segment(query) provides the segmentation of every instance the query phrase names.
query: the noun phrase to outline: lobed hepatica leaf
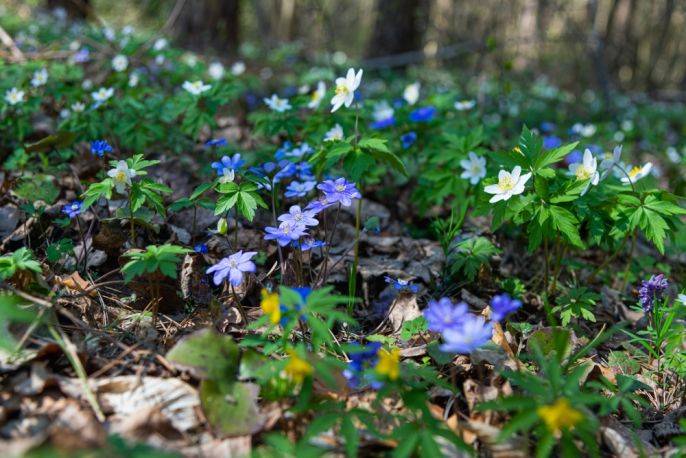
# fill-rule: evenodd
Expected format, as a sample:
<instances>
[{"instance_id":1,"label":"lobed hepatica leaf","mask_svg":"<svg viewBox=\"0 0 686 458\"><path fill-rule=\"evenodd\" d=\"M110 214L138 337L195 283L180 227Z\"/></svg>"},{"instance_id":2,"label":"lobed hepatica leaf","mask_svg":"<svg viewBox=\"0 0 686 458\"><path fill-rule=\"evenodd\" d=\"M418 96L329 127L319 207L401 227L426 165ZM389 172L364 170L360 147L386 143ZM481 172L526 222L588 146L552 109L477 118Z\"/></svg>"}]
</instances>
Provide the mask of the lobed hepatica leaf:
<instances>
[{"instance_id":1,"label":"lobed hepatica leaf","mask_svg":"<svg viewBox=\"0 0 686 458\"><path fill-rule=\"evenodd\" d=\"M219 334L212 329L205 329L182 339L168 352L166 358L171 362L190 371L196 377L204 380L225 381L235 381L238 372L240 357L240 349L231 337Z\"/></svg>"}]
</instances>

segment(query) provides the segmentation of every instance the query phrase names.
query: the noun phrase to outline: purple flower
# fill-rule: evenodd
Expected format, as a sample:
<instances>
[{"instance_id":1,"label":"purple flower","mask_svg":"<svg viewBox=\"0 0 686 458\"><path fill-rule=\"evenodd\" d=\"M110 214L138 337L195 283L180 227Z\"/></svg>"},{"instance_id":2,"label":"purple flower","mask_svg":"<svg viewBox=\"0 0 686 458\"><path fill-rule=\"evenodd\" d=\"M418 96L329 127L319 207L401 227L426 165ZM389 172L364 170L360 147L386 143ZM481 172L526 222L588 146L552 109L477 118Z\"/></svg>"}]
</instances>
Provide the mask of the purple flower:
<instances>
[{"instance_id":1,"label":"purple flower","mask_svg":"<svg viewBox=\"0 0 686 458\"><path fill-rule=\"evenodd\" d=\"M342 206L349 207L352 203L352 199L359 199L362 197L360 193L356 188L354 183L350 183L342 177L335 180L327 180L317 186L317 188L324 192L325 196L328 201L333 203L340 202Z\"/></svg>"},{"instance_id":2,"label":"purple flower","mask_svg":"<svg viewBox=\"0 0 686 458\"><path fill-rule=\"evenodd\" d=\"M96 140L91 143L91 155L97 155L103 157L105 153L112 152L113 149L111 145L109 145L107 141L103 140Z\"/></svg>"},{"instance_id":3,"label":"purple flower","mask_svg":"<svg viewBox=\"0 0 686 458\"><path fill-rule=\"evenodd\" d=\"M450 353L468 354L475 349L480 347L487 343L491 338L493 333L493 325L490 323L486 323L484 317L467 314L458 325L445 330L442 334L445 343L439 347L442 351Z\"/></svg>"},{"instance_id":4,"label":"purple flower","mask_svg":"<svg viewBox=\"0 0 686 458\"><path fill-rule=\"evenodd\" d=\"M521 308L522 304L521 300L513 299L507 294L495 295L491 300L491 307L492 311L490 320L500 322L508 315Z\"/></svg>"},{"instance_id":5,"label":"purple flower","mask_svg":"<svg viewBox=\"0 0 686 458\"><path fill-rule=\"evenodd\" d=\"M217 147L224 146L228 145L228 141L226 139L222 138L220 139L213 139L209 140L205 143L205 147L209 148L210 147Z\"/></svg>"},{"instance_id":6,"label":"purple flower","mask_svg":"<svg viewBox=\"0 0 686 458\"><path fill-rule=\"evenodd\" d=\"M391 127L395 125L395 119L393 115L390 115L392 116L386 118L377 120L373 122L369 125L371 129L376 129L378 130L388 128L386 127Z\"/></svg>"},{"instance_id":7,"label":"purple flower","mask_svg":"<svg viewBox=\"0 0 686 458\"><path fill-rule=\"evenodd\" d=\"M384 277L386 283L392 284L395 290L402 291L408 291L414 294L418 292L420 286L411 284L409 281L400 279L394 279L388 276Z\"/></svg>"},{"instance_id":8,"label":"purple flower","mask_svg":"<svg viewBox=\"0 0 686 458\"><path fill-rule=\"evenodd\" d=\"M208 253L208 246L204 244L198 244L194 246L194 251L198 252L199 253L204 254Z\"/></svg>"},{"instance_id":9,"label":"purple flower","mask_svg":"<svg viewBox=\"0 0 686 458\"><path fill-rule=\"evenodd\" d=\"M402 135L400 139L403 147L405 149L409 148L416 141L417 137L417 136L416 132L412 131Z\"/></svg>"},{"instance_id":10,"label":"purple flower","mask_svg":"<svg viewBox=\"0 0 686 458\"><path fill-rule=\"evenodd\" d=\"M73 62L76 63L83 63L89 61L89 49L87 48L80 48L73 56Z\"/></svg>"},{"instance_id":11,"label":"purple flower","mask_svg":"<svg viewBox=\"0 0 686 458\"><path fill-rule=\"evenodd\" d=\"M284 194L286 198L299 197L304 197L307 193L313 189L316 184L316 181L305 181L307 182L292 181L288 186Z\"/></svg>"},{"instance_id":12,"label":"purple flower","mask_svg":"<svg viewBox=\"0 0 686 458\"><path fill-rule=\"evenodd\" d=\"M218 177L224 175L224 169L231 170L235 170L241 167L246 161L241 159L241 156L238 152L231 157L227 156L223 156L219 162L212 162L211 167L217 170Z\"/></svg>"},{"instance_id":13,"label":"purple flower","mask_svg":"<svg viewBox=\"0 0 686 458\"><path fill-rule=\"evenodd\" d=\"M61 212L68 215L71 220L81 213L82 207L82 203L79 201L75 201L70 204L64 206Z\"/></svg>"},{"instance_id":14,"label":"purple flower","mask_svg":"<svg viewBox=\"0 0 686 458\"><path fill-rule=\"evenodd\" d=\"M642 285L639 291L639 302L646 313L653 309L655 299L659 301L667 287L669 286L669 281L664 278L664 274L660 274L656 275L652 275L648 281L642 281Z\"/></svg>"},{"instance_id":15,"label":"purple flower","mask_svg":"<svg viewBox=\"0 0 686 458\"><path fill-rule=\"evenodd\" d=\"M424 316L427 321L427 326L429 330L436 332L442 332L456 327L464 320L467 314L467 306L463 301L455 305L448 298L443 297L439 301L431 300L427 308L424 312Z\"/></svg>"},{"instance_id":16,"label":"purple flower","mask_svg":"<svg viewBox=\"0 0 686 458\"><path fill-rule=\"evenodd\" d=\"M564 162L568 165L581 162L583 161L583 154L581 150L576 149L571 152L564 158Z\"/></svg>"},{"instance_id":17,"label":"purple flower","mask_svg":"<svg viewBox=\"0 0 686 458\"><path fill-rule=\"evenodd\" d=\"M543 139L543 148L546 149L551 149L556 148L562 145L562 141L559 137L552 135L548 135L550 136L544 136Z\"/></svg>"},{"instance_id":18,"label":"purple flower","mask_svg":"<svg viewBox=\"0 0 686 458\"><path fill-rule=\"evenodd\" d=\"M419 108L410 113L409 119L414 122L427 122L431 121L434 116L437 112L437 108L429 106L431 107L425 107Z\"/></svg>"},{"instance_id":19,"label":"purple flower","mask_svg":"<svg viewBox=\"0 0 686 458\"><path fill-rule=\"evenodd\" d=\"M290 151L293 145L289 141L285 141L282 146L282 147L278 149L274 155L274 157L278 160L283 160Z\"/></svg>"},{"instance_id":20,"label":"purple flower","mask_svg":"<svg viewBox=\"0 0 686 458\"><path fill-rule=\"evenodd\" d=\"M319 213L329 207L335 204L333 202L329 201L326 196L320 196L319 198L311 202L306 206L306 210L312 210L316 213Z\"/></svg>"},{"instance_id":21,"label":"purple flower","mask_svg":"<svg viewBox=\"0 0 686 458\"><path fill-rule=\"evenodd\" d=\"M271 227L266 227L265 230L266 233L265 240L275 240L283 247L295 240L299 239L301 236L306 235L306 226L299 224L295 224L288 222L282 222L277 228Z\"/></svg>"},{"instance_id":22,"label":"purple flower","mask_svg":"<svg viewBox=\"0 0 686 458\"><path fill-rule=\"evenodd\" d=\"M554 123L545 121L541 123L540 128L541 132L546 133L550 133L556 129L556 125Z\"/></svg>"},{"instance_id":23,"label":"purple flower","mask_svg":"<svg viewBox=\"0 0 686 458\"><path fill-rule=\"evenodd\" d=\"M291 242L291 246L296 248L300 247L303 252L308 251L311 249L320 247L326 245L325 241L317 240L310 238L306 238L301 242L296 240L296 241Z\"/></svg>"},{"instance_id":24,"label":"purple flower","mask_svg":"<svg viewBox=\"0 0 686 458\"><path fill-rule=\"evenodd\" d=\"M288 222L295 225L300 224L306 226L315 226L319 224L318 220L314 218L316 212L312 210L308 210L302 211L299 205L294 205L290 207L290 208L288 213L283 214L278 217L278 220L284 222Z\"/></svg>"},{"instance_id":25,"label":"purple flower","mask_svg":"<svg viewBox=\"0 0 686 458\"><path fill-rule=\"evenodd\" d=\"M242 281L244 272L255 272L257 266L250 260L258 253L254 252L244 252L241 250L221 260L216 264L207 269L206 274L214 273L213 280L214 284L218 286L227 278L232 286L239 286Z\"/></svg>"},{"instance_id":26,"label":"purple flower","mask_svg":"<svg viewBox=\"0 0 686 458\"><path fill-rule=\"evenodd\" d=\"M304 156L305 155L314 151L307 143L302 143L299 147L295 148L294 148L290 151L286 152L285 155L287 157L292 157L299 158Z\"/></svg>"},{"instance_id":27,"label":"purple flower","mask_svg":"<svg viewBox=\"0 0 686 458\"><path fill-rule=\"evenodd\" d=\"M298 176L299 180L304 181L316 181L311 169L311 164L305 161L295 164L295 172Z\"/></svg>"}]
</instances>

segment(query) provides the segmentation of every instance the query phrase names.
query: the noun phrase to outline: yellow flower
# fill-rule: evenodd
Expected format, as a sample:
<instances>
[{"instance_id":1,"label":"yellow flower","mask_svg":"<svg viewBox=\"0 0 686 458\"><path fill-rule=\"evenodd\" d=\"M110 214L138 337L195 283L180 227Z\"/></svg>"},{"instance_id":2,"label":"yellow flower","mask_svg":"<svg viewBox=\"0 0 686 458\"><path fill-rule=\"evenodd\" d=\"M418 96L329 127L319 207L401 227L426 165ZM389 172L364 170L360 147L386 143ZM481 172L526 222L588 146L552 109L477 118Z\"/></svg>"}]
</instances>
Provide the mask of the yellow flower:
<instances>
[{"instance_id":1,"label":"yellow flower","mask_svg":"<svg viewBox=\"0 0 686 458\"><path fill-rule=\"evenodd\" d=\"M388 377L388 379L393 380L398 379L400 371L399 356L399 349L394 347L391 351L381 348L378 353L378 361L375 370L380 375Z\"/></svg>"},{"instance_id":2,"label":"yellow flower","mask_svg":"<svg viewBox=\"0 0 686 458\"><path fill-rule=\"evenodd\" d=\"M551 432L558 433L563 429L571 429L584 418L581 412L571 407L569 401L564 398L559 398L554 404L546 406L539 407L537 411L539 415Z\"/></svg>"},{"instance_id":3,"label":"yellow flower","mask_svg":"<svg viewBox=\"0 0 686 458\"><path fill-rule=\"evenodd\" d=\"M313 372L313 367L305 360L299 357L295 351L289 349L289 358L284 370L288 377L293 381L298 384L302 383L305 378Z\"/></svg>"},{"instance_id":4,"label":"yellow flower","mask_svg":"<svg viewBox=\"0 0 686 458\"><path fill-rule=\"evenodd\" d=\"M272 323L275 324L279 323L281 316L279 295L276 293L270 293L265 289L261 290L262 299L260 305L261 308L264 313L269 316Z\"/></svg>"},{"instance_id":5,"label":"yellow flower","mask_svg":"<svg viewBox=\"0 0 686 458\"><path fill-rule=\"evenodd\" d=\"M520 147L519 146L515 146L513 149L513 151L523 156L524 156L524 155Z\"/></svg>"}]
</instances>

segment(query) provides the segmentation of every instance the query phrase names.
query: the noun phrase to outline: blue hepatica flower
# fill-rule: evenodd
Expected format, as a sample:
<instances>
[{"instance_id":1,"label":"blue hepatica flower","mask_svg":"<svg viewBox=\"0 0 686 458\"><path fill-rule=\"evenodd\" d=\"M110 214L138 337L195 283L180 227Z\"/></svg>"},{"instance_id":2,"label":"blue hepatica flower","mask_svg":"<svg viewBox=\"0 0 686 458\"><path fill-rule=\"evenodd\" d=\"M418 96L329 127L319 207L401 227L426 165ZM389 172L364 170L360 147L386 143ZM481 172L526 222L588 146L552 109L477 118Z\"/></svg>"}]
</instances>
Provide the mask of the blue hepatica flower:
<instances>
[{"instance_id":1,"label":"blue hepatica flower","mask_svg":"<svg viewBox=\"0 0 686 458\"><path fill-rule=\"evenodd\" d=\"M291 246L295 248L300 248L304 252L311 250L311 249L321 247L327 245L324 241L312 239L313 238L304 238L302 242L296 240L291 243Z\"/></svg>"},{"instance_id":2,"label":"blue hepatica flower","mask_svg":"<svg viewBox=\"0 0 686 458\"><path fill-rule=\"evenodd\" d=\"M353 343L347 353L350 359L348 366L343 372L344 377L348 380L348 383L351 388L356 388L360 386L363 381L370 382L373 388L378 388L382 385L380 383L365 377L366 370L374 367L378 360L378 353L382 346L381 342L372 342L365 347L357 343Z\"/></svg>"},{"instance_id":3,"label":"blue hepatica flower","mask_svg":"<svg viewBox=\"0 0 686 458\"><path fill-rule=\"evenodd\" d=\"M211 167L217 170L218 176L224 176L224 169L231 170L236 170L242 166L246 161L241 159L241 154L237 153L230 157L228 156L223 156L219 162L212 162Z\"/></svg>"},{"instance_id":4,"label":"blue hepatica flower","mask_svg":"<svg viewBox=\"0 0 686 458\"><path fill-rule=\"evenodd\" d=\"M194 246L194 251L199 253L204 254L208 253L208 246L204 244L198 244Z\"/></svg>"},{"instance_id":5,"label":"blue hepatica flower","mask_svg":"<svg viewBox=\"0 0 686 458\"><path fill-rule=\"evenodd\" d=\"M68 215L71 220L81 213L82 207L82 203L79 201L76 201L64 206L61 212Z\"/></svg>"},{"instance_id":6,"label":"blue hepatica flower","mask_svg":"<svg viewBox=\"0 0 686 458\"><path fill-rule=\"evenodd\" d=\"M311 202L306 206L306 210L313 210L316 214L335 204L335 202L329 201L325 195L324 195Z\"/></svg>"},{"instance_id":7,"label":"blue hepatica flower","mask_svg":"<svg viewBox=\"0 0 686 458\"><path fill-rule=\"evenodd\" d=\"M464 320L467 315L467 305L463 302L454 305L449 298L444 297L437 301L433 300L429 301L428 307L424 312L424 316L427 321L427 326L429 330L436 332L443 332L448 329L456 327Z\"/></svg>"},{"instance_id":8,"label":"blue hepatica flower","mask_svg":"<svg viewBox=\"0 0 686 458\"><path fill-rule=\"evenodd\" d=\"M213 274L213 283L217 286L221 284L224 280L229 279L230 284L235 287L240 285L243 279L243 273L255 272L257 266L250 260L258 253L254 252L244 252L241 250L221 260L216 264L207 269L206 274Z\"/></svg>"},{"instance_id":9,"label":"blue hepatica flower","mask_svg":"<svg viewBox=\"0 0 686 458\"><path fill-rule=\"evenodd\" d=\"M265 232L268 234L263 238L266 240L276 240L278 244L283 248L293 241L298 239L306 234L306 226L301 224L294 224L290 222L283 222L277 227L265 227Z\"/></svg>"},{"instance_id":10,"label":"blue hepatica flower","mask_svg":"<svg viewBox=\"0 0 686 458\"><path fill-rule=\"evenodd\" d=\"M275 152L274 156L277 160L281 160L285 158L291 150L293 146L291 142L289 141L285 141L281 147Z\"/></svg>"},{"instance_id":11,"label":"blue hepatica flower","mask_svg":"<svg viewBox=\"0 0 686 458\"><path fill-rule=\"evenodd\" d=\"M307 143L303 143L298 147L294 148L291 150L284 153L286 157L295 158L301 158L306 155L314 151Z\"/></svg>"},{"instance_id":12,"label":"blue hepatica flower","mask_svg":"<svg viewBox=\"0 0 686 458\"><path fill-rule=\"evenodd\" d=\"M97 155L103 157L105 153L109 153L113 151L112 146L105 140L96 140L91 143L91 151L90 149L92 155Z\"/></svg>"},{"instance_id":13,"label":"blue hepatica flower","mask_svg":"<svg viewBox=\"0 0 686 458\"><path fill-rule=\"evenodd\" d=\"M437 111L435 107L430 106L428 107L422 107L415 110L410 113L409 119L414 122L428 122L432 120Z\"/></svg>"},{"instance_id":14,"label":"blue hepatica flower","mask_svg":"<svg viewBox=\"0 0 686 458\"><path fill-rule=\"evenodd\" d=\"M220 139L213 139L209 140L205 143L205 147L209 148L212 147L228 146L228 142L226 139L222 138Z\"/></svg>"},{"instance_id":15,"label":"blue hepatica flower","mask_svg":"<svg viewBox=\"0 0 686 458\"><path fill-rule=\"evenodd\" d=\"M292 181L288 186L284 194L286 198L299 197L303 197L315 187L317 181L305 181L307 182Z\"/></svg>"},{"instance_id":16,"label":"blue hepatica flower","mask_svg":"<svg viewBox=\"0 0 686 458\"><path fill-rule=\"evenodd\" d=\"M312 210L301 210L300 206L294 205L289 208L289 212L283 214L278 217L278 220L284 222L288 222L292 224L301 224L307 226L315 226L319 224L319 221L315 218L316 212Z\"/></svg>"},{"instance_id":17,"label":"blue hepatica flower","mask_svg":"<svg viewBox=\"0 0 686 458\"><path fill-rule=\"evenodd\" d=\"M564 158L564 162L568 165L570 165L576 163L582 162L583 158L583 154L581 150L576 149L571 152Z\"/></svg>"},{"instance_id":18,"label":"blue hepatica flower","mask_svg":"<svg viewBox=\"0 0 686 458\"><path fill-rule=\"evenodd\" d=\"M553 135L543 136L543 148L547 149L551 149L556 148L562 145L562 139L556 136Z\"/></svg>"},{"instance_id":19,"label":"blue hepatica flower","mask_svg":"<svg viewBox=\"0 0 686 458\"><path fill-rule=\"evenodd\" d=\"M89 49L84 47L84 48L79 49L73 56L73 61L76 63L81 63L88 62L90 54Z\"/></svg>"},{"instance_id":20,"label":"blue hepatica flower","mask_svg":"<svg viewBox=\"0 0 686 458\"><path fill-rule=\"evenodd\" d=\"M414 144L417 138L417 136L416 132L412 131L401 136L400 140L404 149L408 148Z\"/></svg>"},{"instance_id":21,"label":"blue hepatica flower","mask_svg":"<svg viewBox=\"0 0 686 458\"><path fill-rule=\"evenodd\" d=\"M419 286L411 284L409 281L401 279L395 279L386 275L384 278L386 283L392 284L395 290L400 291L407 291L415 294L419 291Z\"/></svg>"},{"instance_id":22,"label":"blue hepatica flower","mask_svg":"<svg viewBox=\"0 0 686 458\"><path fill-rule=\"evenodd\" d=\"M499 322L501 321L510 314L518 310L522 306L522 302L516 299L512 299L508 294L503 294L494 296L491 301L491 320Z\"/></svg>"},{"instance_id":23,"label":"blue hepatica flower","mask_svg":"<svg viewBox=\"0 0 686 458\"><path fill-rule=\"evenodd\" d=\"M379 130L380 129L384 129L388 127L393 127L391 126L395 125L395 120L394 116L390 116L390 117L376 121L375 121L370 124L370 128Z\"/></svg>"},{"instance_id":24,"label":"blue hepatica flower","mask_svg":"<svg viewBox=\"0 0 686 458\"><path fill-rule=\"evenodd\" d=\"M447 329L441 333L445 343L439 347L442 351L450 353L467 354L484 345L491 339L493 332L493 325L486 322L484 316L477 316L470 314L466 314L463 320L457 325Z\"/></svg>"},{"instance_id":25,"label":"blue hepatica flower","mask_svg":"<svg viewBox=\"0 0 686 458\"><path fill-rule=\"evenodd\" d=\"M540 131L545 134L551 133L552 132L556 129L556 125L551 122L545 121L540 124Z\"/></svg>"},{"instance_id":26,"label":"blue hepatica flower","mask_svg":"<svg viewBox=\"0 0 686 458\"><path fill-rule=\"evenodd\" d=\"M352 199L359 199L362 197L360 193L356 188L355 184L347 181L346 179L341 177L335 180L327 180L316 186L324 193L326 200L332 203L338 202L345 207L352 205Z\"/></svg>"}]
</instances>

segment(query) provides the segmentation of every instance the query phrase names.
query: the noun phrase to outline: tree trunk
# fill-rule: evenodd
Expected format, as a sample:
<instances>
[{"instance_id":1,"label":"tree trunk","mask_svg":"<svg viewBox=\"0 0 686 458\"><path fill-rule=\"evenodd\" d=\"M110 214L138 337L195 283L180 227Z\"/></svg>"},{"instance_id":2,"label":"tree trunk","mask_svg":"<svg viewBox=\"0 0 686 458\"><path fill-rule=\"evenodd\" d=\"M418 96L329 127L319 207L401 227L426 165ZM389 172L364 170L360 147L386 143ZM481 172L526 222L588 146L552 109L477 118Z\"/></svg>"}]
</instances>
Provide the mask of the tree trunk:
<instances>
[{"instance_id":1,"label":"tree trunk","mask_svg":"<svg viewBox=\"0 0 686 458\"><path fill-rule=\"evenodd\" d=\"M422 49L422 40L420 15L422 3L420 0L379 0L376 7L376 18L374 30L367 51L367 57L383 57Z\"/></svg>"},{"instance_id":2,"label":"tree trunk","mask_svg":"<svg viewBox=\"0 0 686 458\"><path fill-rule=\"evenodd\" d=\"M235 55L238 51L240 18L239 9L240 0L194 0L186 2L172 28L176 41L180 46L199 53L204 53L210 50L223 54Z\"/></svg>"}]
</instances>

